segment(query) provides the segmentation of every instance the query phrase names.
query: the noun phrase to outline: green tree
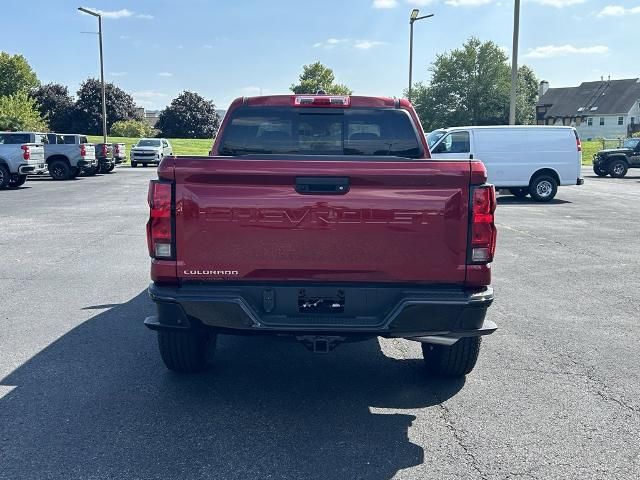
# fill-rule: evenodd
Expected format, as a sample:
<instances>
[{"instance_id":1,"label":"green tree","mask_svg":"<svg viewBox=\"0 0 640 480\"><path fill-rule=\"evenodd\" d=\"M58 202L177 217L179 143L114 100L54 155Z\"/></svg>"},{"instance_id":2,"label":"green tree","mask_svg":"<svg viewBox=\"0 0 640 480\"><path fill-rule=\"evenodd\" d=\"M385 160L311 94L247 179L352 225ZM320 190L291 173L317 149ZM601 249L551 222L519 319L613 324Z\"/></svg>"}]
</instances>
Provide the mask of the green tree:
<instances>
[{"instance_id":1,"label":"green tree","mask_svg":"<svg viewBox=\"0 0 640 480\"><path fill-rule=\"evenodd\" d=\"M89 78L82 83L77 93L77 99L73 111L73 129L79 133L94 135L102 135L102 108L101 85L99 80ZM107 131L117 121L130 119L141 120L141 116L137 113L133 97L112 83L106 83L105 88L107 123Z\"/></svg>"},{"instance_id":2,"label":"green tree","mask_svg":"<svg viewBox=\"0 0 640 480\"><path fill-rule=\"evenodd\" d=\"M149 137L153 135L153 129L148 123L143 120L122 120L114 123L110 130L110 135L118 137Z\"/></svg>"},{"instance_id":3,"label":"green tree","mask_svg":"<svg viewBox=\"0 0 640 480\"><path fill-rule=\"evenodd\" d=\"M472 36L463 46L448 53L438 55L431 68L432 77L429 85L417 84L412 98L425 129L429 130L434 128L447 126L497 124L505 123L505 113L508 113L508 103L510 83L510 71L505 53L493 41L483 42Z\"/></svg>"},{"instance_id":4,"label":"green tree","mask_svg":"<svg viewBox=\"0 0 640 480\"><path fill-rule=\"evenodd\" d=\"M14 94L0 97L0 130L14 130L12 131L27 130L44 131L48 130L46 121L41 117L34 99L28 96L26 92L19 92Z\"/></svg>"},{"instance_id":5,"label":"green tree","mask_svg":"<svg viewBox=\"0 0 640 480\"><path fill-rule=\"evenodd\" d=\"M438 56L430 69L432 76L430 84L416 83L412 93L412 100L425 130L450 126L507 124L509 117L509 100L511 71L507 56L493 41L483 42L472 36L461 48ZM520 124L535 122L535 104L537 93L537 78L529 67L523 65L519 69L518 74L516 122Z\"/></svg>"},{"instance_id":6,"label":"green tree","mask_svg":"<svg viewBox=\"0 0 640 480\"><path fill-rule=\"evenodd\" d=\"M529 125L536 123L536 110L535 105L537 101L539 81L532 69L525 65L521 65L518 70L517 94L516 101L516 124Z\"/></svg>"},{"instance_id":7,"label":"green tree","mask_svg":"<svg viewBox=\"0 0 640 480\"><path fill-rule=\"evenodd\" d=\"M72 128L72 116L74 105L73 100L69 94L66 86L59 84L52 83L40 86L31 92L31 96L36 100L36 103L42 117L47 119L51 130L55 132L65 133L71 132Z\"/></svg>"},{"instance_id":8,"label":"green tree","mask_svg":"<svg viewBox=\"0 0 640 480\"><path fill-rule=\"evenodd\" d=\"M215 110L215 106L213 102L207 100L195 92L183 91L178 97L172 100L171 104L160 113L158 122L156 126L162 133L163 136L174 138L212 138L217 132L220 123L220 119Z\"/></svg>"},{"instance_id":9,"label":"green tree","mask_svg":"<svg viewBox=\"0 0 640 480\"><path fill-rule=\"evenodd\" d=\"M21 55L10 55L9 53L0 51L0 96L6 96L15 94L19 92L28 92L39 85L38 78L28 63L25 57Z\"/></svg>"},{"instance_id":10,"label":"green tree","mask_svg":"<svg viewBox=\"0 0 640 480\"><path fill-rule=\"evenodd\" d=\"M338 84L334 83L335 77L333 70L318 62L312 64L303 66L303 71L299 77L299 83L290 85L290 90L297 94L314 94L321 90L325 91L327 94L344 95L351 95L352 91L346 86L342 84Z\"/></svg>"}]
</instances>

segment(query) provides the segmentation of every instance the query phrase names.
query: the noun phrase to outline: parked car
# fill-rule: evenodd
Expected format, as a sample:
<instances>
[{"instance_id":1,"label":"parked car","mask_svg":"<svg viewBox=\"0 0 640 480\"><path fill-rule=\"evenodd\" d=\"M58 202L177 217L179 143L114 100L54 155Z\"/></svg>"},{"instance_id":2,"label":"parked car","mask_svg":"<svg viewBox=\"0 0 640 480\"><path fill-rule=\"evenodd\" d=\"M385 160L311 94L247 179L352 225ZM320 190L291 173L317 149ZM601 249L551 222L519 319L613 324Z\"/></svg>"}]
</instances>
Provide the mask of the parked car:
<instances>
[{"instance_id":1,"label":"parked car","mask_svg":"<svg viewBox=\"0 0 640 480\"><path fill-rule=\"evenodd\" d=\"M444 160L463 157L482 160L487 169L489 181L497 188L507 189L516 197L526 197L529 193L533 199L540 202L547 202L555 197L558 187L562 185L582 185L584 181L581 172L582 152L581 143L576 130L572 127L554 126L491 126L485 127L471 126L435 130L427 136L433 159Z\"/></svg>"},{"instance_id":2,"label":"parked car","mask_svg":"<svg viewBox=\"0 0 640 480\"><path fill-rule=\"evenodd\" d=\"M113 146L113 155L116 165L121 164L125 162L127 157L126 156L126 145L123 143L114 143Z\"/></svg>"},{"instance_id":3,"label":"parked car","mask_svg":"<svg viewBox=\"0 0 640 480\"><path fill-rule=\"evenodd\" d=\"M599 176L605 176L608 174L615 178L622 178L626 175L629 168L640 168L640 138L629 138L623 141L622 148L608 149L601 150L594 155L593 160L593 171Z\"/></svg>"},{"instance_id":4,"label":"parked car","mask_svg":"<svg viewBox=\"0 0 640 480\"><path fill-rule=\"evenodd\" d=\"M44 143L47 141L46 134L34 132L0 132L0 189L7 188L15 188L19 187L25 183L29 174L47 173L47 166L45 162Z\"/></svg>"},{"instance_id":5,"label":"parked car","mask_svg":"<svg viewBox=\"0 0 640 480\"><path fill-rule=\"evenodd\" d=\"M76 134L65 134L49 133L47 136L48 143L44 145L45 153L45 158L48 168L50 176L55 180L67 180L75 178L84 171L92 171L97 167L98 163L95 153L95 145L88 142L87 136Z\"/></svg>"},{"instance_id":6,"label":"parked car","mask_svg":"<svg viewBox=\"0 0 640 480\"><path fill-rule=\"evenodd\" d=\"M173 150L169 141L164 138L141 138L135 146L132 147L130 152L131 166L135 168L139 163L145 167L150 163L159 164L165 156L169 156L173 155Z\"/></svg>"},{"instance_id":7,"label":"parked car","mask_svg":"<svg viewBox=\"0 0 640 480\"><path fill-rule=\"evenodd\" d=\"M311 95L286 95L237 99L231 104L209 157L165 157L158 167L158 180L151 181L149 189L150 218L147 227L152 281L149 292L158 312L144 323L158 333L160 355L169 369L184 373L205 368L208 348L213 348L218 333L283 335L294 337L315 352L326 353L342 342L382 337L405 338L421 342L427 371L440 375L462 376L474 369L480 346L480 337L496 331L496 325L484 317L494 297L490 282L496 235L494 223L495 187L486 183L486 169L480 161L459 157L457 162L433 161L416 114L409 101L374 97Z\"/></svg>"},{"instance_id":8,"label":"parked car","mask_svg":"<svg viewBox=\"0 0 640 480\"><path fill-rule=\"evenodd\" d=\"M98 161L98 165L97 172L103 174L110 173L115 167L116 163L113 154L113 143L97 143L96 146L96 154Z\"/></svg>"}]
</instances>

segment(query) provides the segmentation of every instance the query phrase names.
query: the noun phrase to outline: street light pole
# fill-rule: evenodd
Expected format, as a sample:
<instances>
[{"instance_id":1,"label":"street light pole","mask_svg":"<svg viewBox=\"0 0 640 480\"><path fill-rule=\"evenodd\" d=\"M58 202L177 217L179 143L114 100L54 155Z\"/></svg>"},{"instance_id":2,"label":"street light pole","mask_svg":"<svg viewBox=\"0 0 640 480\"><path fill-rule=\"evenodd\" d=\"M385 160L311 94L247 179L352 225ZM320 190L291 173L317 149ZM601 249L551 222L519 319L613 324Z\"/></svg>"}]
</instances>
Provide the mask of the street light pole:
<instances>
[{"instance_id":1,"label":"street light pole","mask_svg":"<svg viewBox=\"0 0 640 480\"><path fill-rule=\"evenodd\" d=\"M519 23L520 11L520 0L514 0L514 15L513 36L512 59L511 84L510 96L509 125L515 125L516 121L516 98L517 94L518 66Z\"/></svg>"},{"instance_id":2,"label":"street light pole","mask_svg":"<svg viewBox=\"0 0 640 480\"><path fill-rule=\"evenodd\" d=\"M410 41L409 76L408 99L411 103L412 83L412 74L413 52L413 40L414 22L420 20L432 17L435 15L431 14L419 17L419 9L413 9L410 15Z\"/></svg>"},{"instance_id":3,"label":"street light pole","mask_svg":"<svg viewBox=\"0 0 640 480\"><path fill-rule=\"evenodd\" d=\"M103 142L107 144L107 138L106 95L104 75L103 48L102 21L102 17L100 13L81 7L79 7L78 10L98 18L99 51L100 63L101 86L102 108L102 120Z\"/></svg>"}]
</instances>

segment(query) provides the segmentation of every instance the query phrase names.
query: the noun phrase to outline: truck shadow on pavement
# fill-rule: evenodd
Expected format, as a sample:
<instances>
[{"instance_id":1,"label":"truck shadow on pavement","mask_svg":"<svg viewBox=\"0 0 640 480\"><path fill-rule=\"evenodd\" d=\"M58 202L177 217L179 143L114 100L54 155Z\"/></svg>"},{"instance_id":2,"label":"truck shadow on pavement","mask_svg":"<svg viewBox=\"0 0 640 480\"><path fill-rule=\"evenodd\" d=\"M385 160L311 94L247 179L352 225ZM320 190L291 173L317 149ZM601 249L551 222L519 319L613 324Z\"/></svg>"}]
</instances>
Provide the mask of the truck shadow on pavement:
<instances>
[{"instance_id":1,"label":"truck shadow on pavement","mask_svg":"<svg viewBox=\"0 0 640 480\"><path fill-rule=\"evenodd\" d=\"M0 478L163 478L390 479L400 470L424 463L424 449L408 440L408 429L416 418L408 412L371 412L370 407L385 409L423 409L447 400L461 389L465 381L430 380L425 377L420 359L400 360L383 355L377 340L344 345L328 355L313 355L298 344L268 337L220 337L213 367L201 375L180 376L167 371L159 359L154 334L143 327L142 319L154 311L144 291L128 302L96 315L48 346L1 381L8 393L0 399ZM429 426L420 429L428 436Z\"/></svg>"},{"instance_id":2,"label":"truck shadow on pavement","mask_svg":"<svg viewBox=\"0 0 640 480\"><path fill-rule=\"evenodd\" d=\"M526 205L530 206L535 205L543 206L552 205L556 205L569 204L574 202L555 198L547 202L538 202L534 200L529 197L522 198L518 198L514 196L510 196L497 196L497 205Z\"/></svg>"}]
</instances>

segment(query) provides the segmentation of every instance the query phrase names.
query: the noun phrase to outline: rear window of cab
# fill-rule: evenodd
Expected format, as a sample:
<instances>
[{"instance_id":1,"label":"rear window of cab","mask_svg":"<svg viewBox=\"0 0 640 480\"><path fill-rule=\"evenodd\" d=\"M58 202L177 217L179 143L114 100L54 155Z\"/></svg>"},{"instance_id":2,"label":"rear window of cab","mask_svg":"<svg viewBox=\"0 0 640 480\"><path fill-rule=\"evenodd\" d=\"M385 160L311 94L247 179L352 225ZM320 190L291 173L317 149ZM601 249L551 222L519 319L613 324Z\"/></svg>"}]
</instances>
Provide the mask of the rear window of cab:
<instances>
[{"instance_id":1,"label":"rear window of cab","mask_svg":"<svg viewBox=\"0 0 640 480\"><path fill-rule=\"evenodd\" d=\"M390 156L410 158L420 158L423 153L415 127L408 113L401 109L381 109L351 108L347 109L323 108L249 107L242 107L232 113L230 120L225 127L219 149L221 155L279 154L284 155L317 155Z\"/></svg>"}]
</instances>

